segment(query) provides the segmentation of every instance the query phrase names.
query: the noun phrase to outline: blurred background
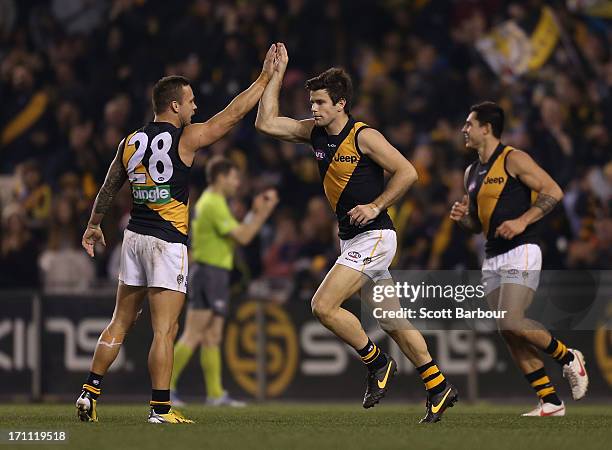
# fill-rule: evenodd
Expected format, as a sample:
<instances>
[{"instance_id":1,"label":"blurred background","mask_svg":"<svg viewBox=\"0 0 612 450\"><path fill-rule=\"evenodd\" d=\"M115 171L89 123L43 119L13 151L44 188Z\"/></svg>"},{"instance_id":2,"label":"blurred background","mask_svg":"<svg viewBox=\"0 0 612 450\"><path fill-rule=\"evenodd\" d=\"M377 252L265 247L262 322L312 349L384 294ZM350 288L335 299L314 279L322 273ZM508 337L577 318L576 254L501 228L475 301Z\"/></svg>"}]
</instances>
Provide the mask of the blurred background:
<instances>
[{"instance_id":1,"label":"blurred background","mask_svg":"<svg viewBox=\"0 0 612 450\"><path fill-rule=\"evenodd\" d=\"M124 187L103 223L107 244L90 260L79 244L94 199L121 139L153 118L149 99L153 84L163 75L180 74L190 78L199 109L193 121L206 121L255 79L270 43L282 40L288 47L290 61L281 96L281 113L298 119L311 116L304 81L332 66L344 66L353 77L355 89L353 116L380 130L418 169L420 180L391 211L398 233L398 251L393 267L402 270L479 269L484 243L481 236L469 236L448 219L449 206L463 195L463 171L477 156L465 148L460 130L472 103L492 99L504 107L507 117L503 142L528 151L566 191L564 201L548 218L542 246L546 269L600 270L612 268L612 220L610 216L612 185L612 2L596 0L539 1L467 0L280 0L276 1L148 0L0 0L0 226L0 374L12 383L10 395L33 397L71 393L86 370L98 334L112 313L121 241L131 205L130 190ZM230 204L239 220L248 212L253 194L273 185L280 191L281 203L257 240L239 252L234 277L234 310L257 301L252 320L282 322L256 352L240 347L241 318L228 325L225 351L227 379L242 396L301 397L324 378L341 375L358 366L352 355L310 317L309 299L338 254L336 222L323 194L315 159L309 147L272 141L255 132L253 111L224 139L199 153L191 173L191 205L206 186L203 167L211 156L222 153L236 162L244 175L240 193ZM477 361L481 380L509 375L516 393L527 394L496 334L483 335L479 354L468 356L463 335L433 334L447 352L447 373L465 375ZM115 369L129 374L116 377L106 392L133 392L146 374L147 325L140 324ZM582 336L598 359L601 372L594 387L609 396L612 377L608 326ZM288 375L264 358L276 344L293 371ZM43 380L55 374L66 383L49 387Z\"/></svg>"}]
</instances>

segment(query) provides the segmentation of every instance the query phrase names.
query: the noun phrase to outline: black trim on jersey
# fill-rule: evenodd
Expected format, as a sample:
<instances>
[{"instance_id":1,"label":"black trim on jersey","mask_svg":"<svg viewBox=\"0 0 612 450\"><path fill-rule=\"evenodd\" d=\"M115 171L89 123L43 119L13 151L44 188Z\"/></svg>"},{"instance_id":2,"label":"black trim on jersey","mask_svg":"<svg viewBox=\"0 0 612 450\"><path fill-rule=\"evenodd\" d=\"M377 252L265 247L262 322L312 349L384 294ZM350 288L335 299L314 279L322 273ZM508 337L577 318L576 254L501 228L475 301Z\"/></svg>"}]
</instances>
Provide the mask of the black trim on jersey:
<instances>
[{"instance_id":1,"label":"black trim on jersey","mask_svg":"<svg viewBox=\"0 0 612 450\"><path fill-rule=\"evenodd\" d=\"M478 213L477 196L478 191L480 187L476 190L476 195L470 195L469 188L471 181L475 175L475 174L478 169L479 162L475 161L469 166L468 171L468 175L464 182L464 188L467 193L468 197L468 210L470 215L475 220L479 221Z\"/></svg>"},{"instance_id":2,"label":"black trim on jersey","mask_svg":"<svg viewBox=\"0 0 612 450\"><path fill-rule=\"evenodd\" d=\"M349 115L347 123L345 125L341 131L338 135L331 135L327 134L326 130L323 128L323 130L328 137L333 137L337 138L338 142L338 145L344 141L354 126L356 122L356 121L353 117Z\"/></svg>"},{"instance_id":3,"label":"black trim on jersey","mask_svg":"<svg viewBox=\"0 0 612 450\"><path fill-rule=\"evenodd\" d=\"M359 146L358 141L358 137L359 133L365 129L373 128L371 126L365 125L357 130L354 137L355 141L355 146L360 155L364 155Z\"/></svg>"},{"instance_id":4,"label":"black trim on jersey","mask_svg":"<svg viewBox=\"0 0 612 450\"><path fill-rule=\"evenodd\" d=\"M508 171L506 166L509 154L516 149L512 149L510 150L509 150L504 160L504 162L503 167L505 172L508 177L509 178L513 178L518 179L517 177L513 177Z\"/></svg>"},{"instance_id":5,"label":"black trim on jersey","mask_svg":"<svg viewBox=\"0 0 612 450\"><path fill-rule=\"evenodd\" d=\"M139 211L138 217L131 217L127 227L127 229L136 233L155 237L167 242L176 243L188 244L188 236L181 233L155 211L148 208Z\"/></svg>"}]
</instances>

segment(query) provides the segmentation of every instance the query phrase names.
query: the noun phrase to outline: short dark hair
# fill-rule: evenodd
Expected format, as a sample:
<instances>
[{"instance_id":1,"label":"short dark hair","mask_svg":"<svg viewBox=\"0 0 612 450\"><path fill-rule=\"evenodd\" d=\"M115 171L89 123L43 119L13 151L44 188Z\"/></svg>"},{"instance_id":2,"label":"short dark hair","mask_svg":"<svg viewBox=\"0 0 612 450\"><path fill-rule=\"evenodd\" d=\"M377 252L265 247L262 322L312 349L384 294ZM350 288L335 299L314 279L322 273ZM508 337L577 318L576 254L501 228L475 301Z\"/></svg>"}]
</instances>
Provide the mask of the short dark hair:
<instances>
[{"instance_id":1,"label":"short dark hair","mask_svg":"<svg viewBox=\"0 0 612 450\"><path fill-rule=\"evenodd\" d=\"M334 105L340 100L344 99L346 103L344 107L344 112L349 113L350 109L353 91L352 82L350 75L345 70L341 68L332 67L319 75L306 81L305 85L306 89L312 91L324 89L327 91Z\"/></svg>"},{"instance_id":2,"label":"short dark hair","mask_svg":"<svg viewBox=\"0 0 612 450\"><path fill-rule=\"evenodd\" d=\"M183 93L182 92L182 87L191 85L188 79L182 76L176 75L162 77L155 85L153 89L152 99L153 111L157 114L164 112L168 109L172 101L182 102Z\"/></svg>"},{"instance_id":3,"label":"short dark hair","mask_svg":"<svg viewBox=\"0 0 612 450\"><path fill-rule=\"evenodd\" d=\"M504 112L502 108L494 102L490 101L485 101L474 105L470 108L470 112L474 112L476 118L481 125L483 125L487 123L491 125L493 136L498 139L501 137L504 127Z\"/></svg>"},{"instance_id":4,"label":"short dark hair","mask_svg":"<svg viewBox=\"0 0 612 450\"><path fill-rule=\"evenodd\" d=\"M238 169L238 167L235 163L228 159L224 157L220 156L213 156L209 161L206 166L206 178L208 183L211 184L215 182L220 175L226 175L233 169Z\"/></svg>"}]
</instances>

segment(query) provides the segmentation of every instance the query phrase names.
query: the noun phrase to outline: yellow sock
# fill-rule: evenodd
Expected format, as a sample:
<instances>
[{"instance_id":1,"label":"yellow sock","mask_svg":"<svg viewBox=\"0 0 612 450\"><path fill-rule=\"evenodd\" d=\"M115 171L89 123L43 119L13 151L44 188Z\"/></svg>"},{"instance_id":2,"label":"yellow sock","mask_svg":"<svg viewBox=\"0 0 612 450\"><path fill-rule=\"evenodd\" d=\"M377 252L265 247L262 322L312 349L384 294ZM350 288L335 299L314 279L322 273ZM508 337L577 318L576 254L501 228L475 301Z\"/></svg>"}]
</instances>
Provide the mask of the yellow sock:
<instances>
[{"instance_id":1,"label":"yellow sock","mask_svg":"<svg viewBox=\"0 0 612 450\"><path fill-rule=\"evenodd\" d=\"M176 390L177 384L181 374L183 370L189 361L193 353L193 349L179 342L175 345L174 350L174 358L172 374L170 386L170 390Z\"/></svg>"},{"instance_id":2,"label":"yellow sock","mask_svg":"<svg viewBox=\"0 0 612 450\"><path fill-rule=\"evenodd\" d=\"M205 382L207 391L207 396L211 398L218 398L223 395L222 378L222 365L220 348L217 346L213 347L201 347L200 361L205 378Z\"/></svg>"}]
</instances>

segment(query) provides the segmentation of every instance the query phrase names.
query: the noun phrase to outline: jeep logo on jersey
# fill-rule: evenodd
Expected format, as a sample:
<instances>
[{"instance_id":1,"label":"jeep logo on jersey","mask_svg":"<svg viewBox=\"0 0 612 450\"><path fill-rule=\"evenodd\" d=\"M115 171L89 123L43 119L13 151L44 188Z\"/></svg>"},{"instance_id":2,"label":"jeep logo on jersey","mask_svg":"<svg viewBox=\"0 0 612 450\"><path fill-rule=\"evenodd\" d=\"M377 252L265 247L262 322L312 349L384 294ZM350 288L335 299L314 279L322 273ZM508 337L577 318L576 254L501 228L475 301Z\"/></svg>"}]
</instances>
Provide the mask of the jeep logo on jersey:
<instances>
[{"instance_id":1,"label":"jeep logo on jersey","mask_svg":"<svg viewBox=\"0 0 612 450\"><path fill-rule=\"evenodd\" d=\"M157 204L163 204L168 203L172 200L171 198L170 185L148 186L140 186L134 185L132 188L132 194L135 203L140 204L150 203Z\"/></svg>"},{"instance_id":2,"label":"jeep logo on jersey","mask_svg":"<svg viewBox=\"0 0 612 450\"><path fill-rule=\"evenodd\" d=\"M334 159L334 161L341 162L347 162L352 164L356 164L359 159L357 156L353 155L348 156L342 155L336 155Z\"/></svg>"},{"instance_id":3,"label":"jeep logo on jersey","mask_svg":"<svg viewBox=\"0 0 612 450\"><path fill-rule=\"evenodd\" d=\"M504 177L487 177L484 183L485 184L503 184L505 180Z\"/></svg>"}]
</instances>

